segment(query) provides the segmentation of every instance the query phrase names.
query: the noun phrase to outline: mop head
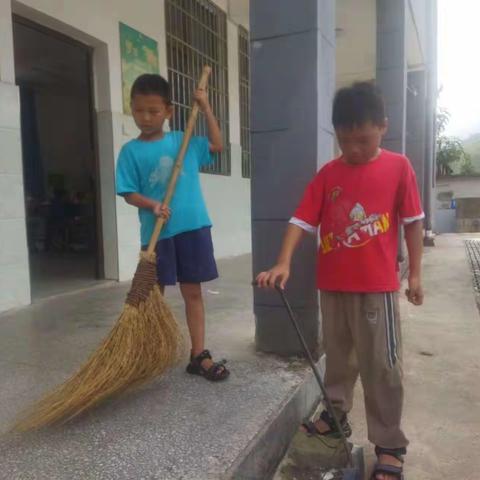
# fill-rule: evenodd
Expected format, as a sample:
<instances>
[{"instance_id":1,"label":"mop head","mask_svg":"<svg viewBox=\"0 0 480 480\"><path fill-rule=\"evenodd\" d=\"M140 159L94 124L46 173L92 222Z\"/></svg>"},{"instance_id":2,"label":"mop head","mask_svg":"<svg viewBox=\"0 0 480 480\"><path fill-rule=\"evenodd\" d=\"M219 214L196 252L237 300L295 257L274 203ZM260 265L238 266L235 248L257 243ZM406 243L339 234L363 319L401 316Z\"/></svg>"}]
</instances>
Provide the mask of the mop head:
<instances>
[{"instance_id":1,"label":"mop head","mask_svg":"<svg viewBox=\"0 0 480 480\"><path fill-rule=\"evenodd\" d=\"M155 254L149 255L142 253L122 314L108 336L77 373L31 408L20 421L15 424L12 430L18 432L33 430L56 423L65 423L90 408L110 397L142 384L161 374L178 360L182 344L181 337L176 321L166 303L157 283Z\"/></svg>"}]
</instances>

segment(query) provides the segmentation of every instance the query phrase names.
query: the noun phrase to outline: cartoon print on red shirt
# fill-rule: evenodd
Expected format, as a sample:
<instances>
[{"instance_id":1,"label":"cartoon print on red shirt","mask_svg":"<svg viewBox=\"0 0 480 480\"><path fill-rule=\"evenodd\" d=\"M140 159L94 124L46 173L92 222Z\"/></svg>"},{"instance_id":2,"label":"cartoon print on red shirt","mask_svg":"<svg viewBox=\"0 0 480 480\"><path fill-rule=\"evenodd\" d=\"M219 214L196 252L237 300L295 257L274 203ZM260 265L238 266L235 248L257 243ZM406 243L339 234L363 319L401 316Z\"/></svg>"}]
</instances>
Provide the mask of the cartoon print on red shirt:
<instances>
[{"instance_id":1,"label":"cartoon print on red shirt","mask_svg":"<svg viewBox=\"0 0 480 480\"><path fill-rule=\"evenodd\" d=\"M343 215L339 214L341 209L335 208L336 223L339 227L338 231L329 232L321 237L321 243L322 253L326 254L337 248L345 247L350 248L358 248L367 245L372 239L378 235L387 233L390 227L390 218L388 212L382 214L376 213L368 215L361 203L357 202L350 211L347 218ZM340 194L341 188L336 186L330 195L331 202L335 202Z\"/></svg>"}]
</instances>

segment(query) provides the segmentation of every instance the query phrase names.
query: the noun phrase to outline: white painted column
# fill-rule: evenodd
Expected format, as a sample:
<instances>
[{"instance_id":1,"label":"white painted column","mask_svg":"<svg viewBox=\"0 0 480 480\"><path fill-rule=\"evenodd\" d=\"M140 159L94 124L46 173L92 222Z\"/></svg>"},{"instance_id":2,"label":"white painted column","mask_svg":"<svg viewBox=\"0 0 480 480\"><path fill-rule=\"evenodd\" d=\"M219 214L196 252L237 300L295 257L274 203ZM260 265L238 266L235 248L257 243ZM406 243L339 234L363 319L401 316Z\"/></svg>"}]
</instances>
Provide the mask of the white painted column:
<instances>
[{"instance_id":1,"label":"white painted column","mask_svg":"<svg viewBox=\"0 0 480 480\"><path fill-rule=\"evenodd\" d=\"M0 0L0 153L0 311L28 304L31 300L30 293L30 282L25 213L20 126L20 114L19 91L15 84L15 78L11 4L10 0Z\"/></svg>"}]
</instances>

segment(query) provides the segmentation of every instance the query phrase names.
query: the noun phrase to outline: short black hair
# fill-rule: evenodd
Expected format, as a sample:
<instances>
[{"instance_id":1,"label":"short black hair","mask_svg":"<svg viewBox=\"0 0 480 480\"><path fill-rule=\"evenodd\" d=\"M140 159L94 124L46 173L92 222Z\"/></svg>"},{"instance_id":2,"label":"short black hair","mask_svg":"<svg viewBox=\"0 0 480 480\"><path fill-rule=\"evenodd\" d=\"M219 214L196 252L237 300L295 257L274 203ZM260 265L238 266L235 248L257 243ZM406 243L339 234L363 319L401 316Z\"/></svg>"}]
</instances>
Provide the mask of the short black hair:
<instances>
[{"instance_id":1,"label":"short black hair","mask_svg":"<svg viewBox=\"0 0 480 480\"><path fill-rule=\"evenodd\" d=\"M171 103L171 91L170 86L167 80L158 74L142 74L134 82L131 88L130 97L132 101L135 95L157 95L162 97L169 106Z\"/></svg>"},{"instance_id":2,"label":"short black hair","mask_svg":"<svg viewBox=\"0 0 480 480\"><path fill-rule=\"evenodd\" d=\"M335 96L333 104L332 121L334 128L347 128L349 129L363 125L370 122L377 126L383 126L385 122L385 109L383 97L381 91L374 83L368 82L356 82L351 86L338 90Z\"/></svg>"}]
</instances>

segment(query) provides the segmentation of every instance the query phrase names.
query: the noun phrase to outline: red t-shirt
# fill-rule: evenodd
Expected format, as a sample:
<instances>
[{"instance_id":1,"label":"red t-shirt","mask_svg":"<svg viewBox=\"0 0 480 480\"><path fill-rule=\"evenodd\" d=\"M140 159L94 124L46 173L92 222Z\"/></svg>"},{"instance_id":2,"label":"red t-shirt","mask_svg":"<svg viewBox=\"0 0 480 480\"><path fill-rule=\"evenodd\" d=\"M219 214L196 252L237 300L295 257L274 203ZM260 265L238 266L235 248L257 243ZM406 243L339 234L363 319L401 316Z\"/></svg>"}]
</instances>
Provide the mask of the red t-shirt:
<instances>
[{"instance_id":1,"label":"red t-shirt","mask_svg":"<svg viewBox=\"0 0 480 480\"><path fill-rule=\"evenodd\" d=\"M361 292L380 292L395 291L399 289L397 257L399 220L406 224L424 218L414 171L409 161L405 156L382 149L379 156L367 164L349 165L340 157L323 166L306 190L304 196L291 221L307 231L315 232L320 224L318 267L318 289L330 291Z\"/></svg>"}]
</instances>

